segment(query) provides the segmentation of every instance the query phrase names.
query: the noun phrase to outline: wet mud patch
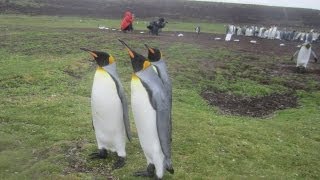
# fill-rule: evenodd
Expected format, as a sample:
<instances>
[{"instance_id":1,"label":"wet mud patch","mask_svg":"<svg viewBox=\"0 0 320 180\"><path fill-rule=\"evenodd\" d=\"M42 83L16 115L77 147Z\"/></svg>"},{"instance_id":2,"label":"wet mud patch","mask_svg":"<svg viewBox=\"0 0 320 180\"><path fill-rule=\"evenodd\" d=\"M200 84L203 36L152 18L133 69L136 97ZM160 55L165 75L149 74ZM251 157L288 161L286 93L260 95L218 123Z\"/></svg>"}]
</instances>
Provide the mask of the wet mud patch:
<instances>
[{"instance_id":1,"label":"wet mud patch","mask_svg":"<svg viewBox=\"0 0 320 180\"><path fill-rule=\"evenodd\" d=\"M289 108L294 108L298 106L298 98L292 93L286 93L282 94L274 93L266 96L258 97L250 97L238 96L230 94L219 92L215 92L208 90L206 90L201 93L202 97L207 100L210 105L219 107L222 112L226 114L238 115L256 117L264 117L269 115L278 110L281 110Z\"/></svg>"},{"instance_id":2,"label":"wet mud patch","mask_svg":"<svg viewBox=\"0 0 320 180\"><path fill-rule=\"evenodd\" d=\"M88 142L84 141L80 141L73 143L68 146L64 149L64 155L65 159L68 163L68 166L64 169L63 174L67 175L68 174L77 172L84 173L93 173L93 174L106 177L106 179L113 179L111 172L112 170L110 165L109 164L110 158L102 160L93 160L89 158L89 155L86 150L88 147Z\"/></svg>"}]
</instances>

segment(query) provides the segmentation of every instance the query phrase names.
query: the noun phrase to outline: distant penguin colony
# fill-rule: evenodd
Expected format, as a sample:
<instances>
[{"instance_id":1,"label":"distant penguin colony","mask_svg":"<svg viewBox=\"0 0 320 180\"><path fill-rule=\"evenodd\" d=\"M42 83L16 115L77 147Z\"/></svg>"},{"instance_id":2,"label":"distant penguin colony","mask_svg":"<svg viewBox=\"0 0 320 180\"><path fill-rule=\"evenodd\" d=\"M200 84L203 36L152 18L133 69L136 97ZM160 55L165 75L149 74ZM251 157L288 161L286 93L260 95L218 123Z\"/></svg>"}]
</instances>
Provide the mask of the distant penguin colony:
<instances>
[{"instance_id":1,"label":"distant penguin colony","mask_svg":"<svg viewBox=\"0 0 320 180\"><path fill-rule=\"evenodd\" d=\"M172 118L171 114L172 108L172 85L168 73L166 64L159 49L151 47L145 44L148 52L148 59L134 51L123 41L118 39L126 48L130 56L133 72L131 83L131 104L135 123L137 128L140 144L144 152L148 165L146 171L139 171L134 173L135 176L155 177L157 179L162 179L165 171L174 173L171 157L172 127ZM124 90L116 70L116 62L112 55L105 52L90 50L86 48L79 48L91 54L98 66L95 73L92 88L91 98L92 122L98 147L98 151L89 155L93 159L106 159L111 151L117 153L117 160L113 165L113 169L121 168L125 165L126 155L126 139L131 140L130 126L128 112L128 105Z\"/></svg>"}]
</instances>

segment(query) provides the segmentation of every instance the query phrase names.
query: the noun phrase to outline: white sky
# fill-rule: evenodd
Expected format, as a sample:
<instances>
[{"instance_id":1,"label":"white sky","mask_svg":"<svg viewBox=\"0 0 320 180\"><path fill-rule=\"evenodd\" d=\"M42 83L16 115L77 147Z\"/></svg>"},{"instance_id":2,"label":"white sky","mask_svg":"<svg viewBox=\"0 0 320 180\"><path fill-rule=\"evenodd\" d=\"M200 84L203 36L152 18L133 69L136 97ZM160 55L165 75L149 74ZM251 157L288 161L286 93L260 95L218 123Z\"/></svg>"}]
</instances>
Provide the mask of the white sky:
<instances>
[{"instance_id":1,"label":"white sky","mask_svg":"<svg viewBox=\"0 0 320 180\"><path fill-rule=\"evenodd\" d=\"M252 4L256 4L272 6L292 7L307 8L320 10L320 0L198 0L200 1L204 1L223 2L235 3Z\"/></svg>"}]
</instances>

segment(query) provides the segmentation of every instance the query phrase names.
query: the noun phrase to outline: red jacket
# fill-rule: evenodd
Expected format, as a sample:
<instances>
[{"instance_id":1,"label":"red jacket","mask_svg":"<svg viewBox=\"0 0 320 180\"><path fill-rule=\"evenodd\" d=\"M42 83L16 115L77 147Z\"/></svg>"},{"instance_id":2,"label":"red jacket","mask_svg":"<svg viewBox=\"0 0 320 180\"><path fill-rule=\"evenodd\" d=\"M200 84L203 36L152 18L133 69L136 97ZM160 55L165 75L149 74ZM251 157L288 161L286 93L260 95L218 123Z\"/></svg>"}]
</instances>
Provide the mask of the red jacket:
<instances>
[{"instance_id":1,"label":"red jacket","mask_svg":"<svg viewBox=\"0 0 320 180\"><path fill-rule=\"evenodd\" d=\"M127 11L128 12L125 12L123 20L122 18L121 26L121 30L123 30L128 27L132 22L133 24L133 17L131 12Z\"/></svg>"}]
</instances>

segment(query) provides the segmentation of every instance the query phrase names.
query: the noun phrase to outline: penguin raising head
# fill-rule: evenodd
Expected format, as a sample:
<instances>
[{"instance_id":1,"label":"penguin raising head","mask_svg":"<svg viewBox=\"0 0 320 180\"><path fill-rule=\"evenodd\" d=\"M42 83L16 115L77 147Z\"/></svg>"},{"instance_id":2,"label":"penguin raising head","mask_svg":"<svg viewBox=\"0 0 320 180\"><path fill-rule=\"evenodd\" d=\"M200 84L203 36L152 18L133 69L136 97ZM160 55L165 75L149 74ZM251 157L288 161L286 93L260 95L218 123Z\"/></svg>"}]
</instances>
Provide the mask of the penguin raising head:
<instances>
[{"instance_id":1,"label":"penguin raising head","mask_svg":"<svg viewBox=\"0 0 320 180\"><path fill-rule=\"evenodd\" d=\"M112 56L105 52L97 51L93 51L86 48L79 48L82 50L86 51L93 56L95 60L100 67L102 67L106 66L115 62L115 60Z\"/></svg>"},{"instance_id":2,"label":"penguin raising head","mask_svg":"<svg viewBox=\"0 0 320 180\"><path fill-rule=\"evenodd\" d=\"M132 50L125 42L120 39L117 39L124 45L125 45L128 51L129 55L131 59L132 66L135 73L145 69L149 67L151 64L149 60L143 56Z\"/></svg>"},{"instance_id":3,"label":"penguin raising head","mask_svg":"<svg viewBox=\"0 0 320 180\"><path fill-rule=\"evenodd\" d=\"M145 45L148 50L148 58L151 62L155 62L159 61L162 57L162 55L159 49L155 48L153 48L149 47L146 43Z\"/></svg>"}]
</instances>

